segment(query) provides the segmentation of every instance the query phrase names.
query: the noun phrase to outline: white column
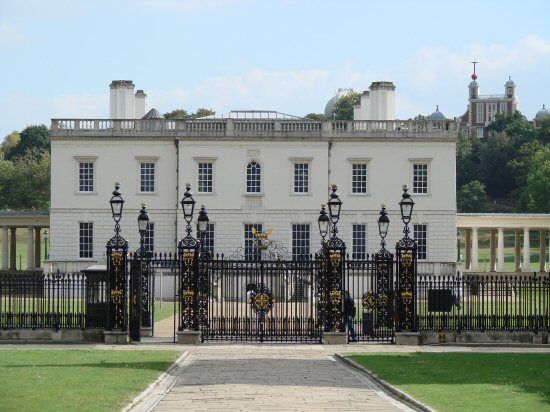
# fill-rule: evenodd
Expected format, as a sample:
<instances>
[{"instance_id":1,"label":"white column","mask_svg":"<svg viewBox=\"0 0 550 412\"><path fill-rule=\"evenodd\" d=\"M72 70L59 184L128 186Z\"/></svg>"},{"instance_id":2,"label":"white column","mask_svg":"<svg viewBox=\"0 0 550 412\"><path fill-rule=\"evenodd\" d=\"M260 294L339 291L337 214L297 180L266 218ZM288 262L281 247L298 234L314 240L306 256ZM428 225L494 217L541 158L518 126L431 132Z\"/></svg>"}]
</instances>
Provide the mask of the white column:
<instances>
[{"instance_id":1,"label":"white column","mask_svg":"<svg viewBox=\"0 0 550 412\"><path fill-rule=\"evenodd\" d=\"M528 272L531 270L530 261L530 249L529 232L529 228L524 228L523 243L523 260L522 271L524 272Z\"/></svg>"},{"instance_id":2,"label":"white column","mask_svg":"<svg viewBox=\"0 0 550 412\"><path fill-rule=\"evenodd\" d=\"M478 260L479 262L478 251L478 227L473 227L472 230L471 245L472 243L471 258L471 270L474 271L478 271L479 269Z\"/></svg>"},{"instance_id":3,"label":"white column","mask_svg":"<svg viewBox=\"0 0 550 412\"><path fill-rule=\"evenodd\" d=\"M27 256L27 270L35 268L34 261L34 228L32 227L28 227L28 235Z\"/></svg>"},{"instance_id":4,"label":"white column","mask_svg":"<svg viewBox=\"0 0 550 412\"><path fill-rule=\"evenodd\" d=\"M8 270L9 266L9 229L7 226L3 226L2 229L2 270Z\"/></svg>"},{"instance_id":5,"label":"white column","mask_svg":"<svg viewBox=\"0 0 550 412\"><path fill-rule=\"evenodd\" d=\"M504 237L503 228L498 228L498 250L497 257L498 255L497 271L500 272L504 272L505 268L504 263Z\"/></svg>"}]
</instances>

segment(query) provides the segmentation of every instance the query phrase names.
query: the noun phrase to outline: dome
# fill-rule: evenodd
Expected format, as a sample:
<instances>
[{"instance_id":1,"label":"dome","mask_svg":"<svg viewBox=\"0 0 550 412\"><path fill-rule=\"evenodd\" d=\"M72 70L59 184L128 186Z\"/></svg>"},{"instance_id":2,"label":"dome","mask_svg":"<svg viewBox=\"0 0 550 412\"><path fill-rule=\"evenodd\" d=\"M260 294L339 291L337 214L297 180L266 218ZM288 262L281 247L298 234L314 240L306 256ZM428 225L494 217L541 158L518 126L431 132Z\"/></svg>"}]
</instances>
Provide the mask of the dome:
<instances>
[{"instance_id":1,"label":"dome","mask_svg":"<svg viewBox=\"0 0 550 412\"><path fill-rule=\"evenodd\" d=\"M325 107L324 113L326 117L330 119L331 118L333 117L333 113L336 103L343 97L351 93L353 93L353 89L349 88L339 88L336 93L327 103Z\"/></svg>"},{"instance_id":2,"label":"dome","mask_svg":"<svg viewBox=\"0 0 550 412\"><path fill-rule=\"evenodd\" d=\"M543 103L542 109L537 112L535 116L535 120L541 120L550 116L550 112L546 109L544 104Z\"/></svg>"},{"instance_id":3,"label":"dome","mask_svg":"<svg viewBox=\"0 0 550 412\"><path fill-rule=\"evenodd\" d=\"M515 87L515 83L511 80L511 76L509 76L509 80L505 83L505 87Z\"/></svg>"},{"instance_id":4,"label":"dome","mask_svg":"<svg viewBox=\"0 0 550 412\"><path fill-rule=\"evenodd\" d=\"M439 107L437 106L436 106L436 110L427 118L430 120L446 120L446 116L442 113L439 111Z\"/></svg>"}]
</instances>

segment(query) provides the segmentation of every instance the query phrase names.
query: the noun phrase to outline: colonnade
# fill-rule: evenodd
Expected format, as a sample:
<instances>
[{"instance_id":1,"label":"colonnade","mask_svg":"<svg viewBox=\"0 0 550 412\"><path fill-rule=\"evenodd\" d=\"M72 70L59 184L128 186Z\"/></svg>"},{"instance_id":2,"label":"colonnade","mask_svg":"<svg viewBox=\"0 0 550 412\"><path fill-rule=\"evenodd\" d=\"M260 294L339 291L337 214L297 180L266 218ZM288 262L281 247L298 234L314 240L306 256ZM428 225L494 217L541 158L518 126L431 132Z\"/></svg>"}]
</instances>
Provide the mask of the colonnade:
<instances>
[{"instance_id":1,"label":"colonnade","mask_svg":"<svg viewBox=\"0 0 550 412\"><path fill-rule=\"evenodd\" d=\"M16 231L21 226L2 226L2 270L17 270L17 248ZM27 247L27 270L40 268L42 259L41 252L41 230L44 228L40 226L27 226L26 228L28 232Z\"/></svg>"},{"instance_id":2,"label":"colonnade","mask_svg":"<svg viewBox=\"0 0 550 412\"><path fill-rule=\"evenodd\" d=\"M533 271L546 272L548 268L546 263L547 259L546 249L549 231L545 229L535 229L526 227L522 229L514 229L514 260L516 272L531 272ZM504 235L505 228L501 227L497 228L490 228L490 248L489 271L494 272L505 272ZM464 260L465 270L475 271L479 271L479 232L480 228L475 227L469 228L462 228L465 234L465 258ZM539 263L535 266L531 264L530 232L534 230L539 232Z\"/></svg>"}]
</instances>

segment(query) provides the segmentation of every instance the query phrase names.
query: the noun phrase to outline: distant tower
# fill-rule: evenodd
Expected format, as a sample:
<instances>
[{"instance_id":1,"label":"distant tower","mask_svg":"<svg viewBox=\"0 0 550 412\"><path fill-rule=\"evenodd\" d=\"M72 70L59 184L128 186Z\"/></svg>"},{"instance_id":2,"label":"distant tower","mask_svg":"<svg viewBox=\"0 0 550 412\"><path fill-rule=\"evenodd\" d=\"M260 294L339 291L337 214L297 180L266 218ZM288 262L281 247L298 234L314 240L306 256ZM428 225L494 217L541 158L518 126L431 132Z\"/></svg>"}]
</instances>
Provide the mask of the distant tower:
<instances>
[{"instance_id":1,"label":"distant tower","mask_svg":"<svg viewBox=\"0 0 550 412\"><path fill-rule=\"evenodd\" d=\"M135 117L136 119L140 119L145 115L146 111L146 98L147 96L142 89L136 91L135 96Z\"/></svg>"},{"instance_id":2,"label":"distant tower","mask_svg":"<svg viewBox=\"0 0 550 412\"><path fill-rule=\"evenodd\" d=\"M506 98L515 98L515 91L516 87L515 83L511 80L511 76L509 76L509 80L505 83L505 94Z\"/></svg>"}]
</instances>

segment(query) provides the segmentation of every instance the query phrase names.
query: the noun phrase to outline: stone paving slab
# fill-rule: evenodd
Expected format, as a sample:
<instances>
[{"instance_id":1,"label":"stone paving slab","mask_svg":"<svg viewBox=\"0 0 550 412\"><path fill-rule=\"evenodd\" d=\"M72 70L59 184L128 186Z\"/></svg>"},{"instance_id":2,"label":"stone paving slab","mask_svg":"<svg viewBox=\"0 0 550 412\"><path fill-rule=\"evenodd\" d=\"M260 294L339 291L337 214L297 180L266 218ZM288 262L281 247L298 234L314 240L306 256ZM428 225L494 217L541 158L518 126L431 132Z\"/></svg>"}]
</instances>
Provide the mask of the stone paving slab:
<instances>
[{"instance_id":1,"label":"stone paving slab","mask_svg":"<svg viewBox=\"0 0 550 412\"><path fill-rule=\"evenodd\" d=\"M261 354L227 350L209 351L200 346L198 357L188 366L171 390L155 407L154 411L188 410L193 411L253 411L348 411L352 409L375 411L410 411L411 409L382 392L376 384L362 374L354 373L322 352L312 352L297 354L292 351L282 349Z\"/></svg>"}]
</instances>

